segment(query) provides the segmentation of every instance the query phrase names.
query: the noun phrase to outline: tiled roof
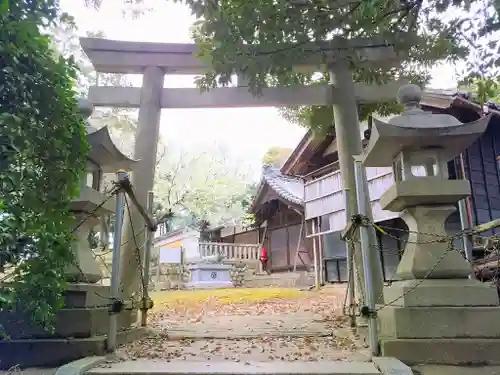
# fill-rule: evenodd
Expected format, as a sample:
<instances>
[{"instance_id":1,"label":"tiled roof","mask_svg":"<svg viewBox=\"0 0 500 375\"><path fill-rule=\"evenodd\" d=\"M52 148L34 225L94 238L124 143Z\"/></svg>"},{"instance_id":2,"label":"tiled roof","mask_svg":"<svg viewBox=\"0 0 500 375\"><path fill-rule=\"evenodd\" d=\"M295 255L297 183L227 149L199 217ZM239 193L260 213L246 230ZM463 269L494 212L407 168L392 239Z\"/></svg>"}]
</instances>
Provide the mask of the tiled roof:
<instances>
[{"instance_id":1,"label":"tiled roof","mask_svg":"<svg viewBox=\"0 0 500 375\"><path fill-rule=\"evenodd\" d=\"M452 106L457 106L467 108L476 112L480 115L484 115L483 111L494 115L500 117L500 103L495 103L488 100L482 108L471 93L459 91L456 89L435 89L425 88L423 94L421 104L426 107L432 107L442 109L446 109ZM285 163L282 169L286 174L291 173L297 160L308 156L306 150L316 147L318 144L313 142L309 144L307 143L314 138L314 134L309 130L292 153L289 158ZM364 129L362 129L362 137L364 137Z\"/></svg>"},{"instance_id":2,"label":"tiled roof","mask_svg":"<svg viewBox=\"0 0 500 375\"><path fill-rule=\"evenodd\" d=\"M304 201L304 184L302 180L298 178L283 175L278 168L266 167L263 170L263 182L267 183L271 189L275 191L279 197L291 203L303 205Z\"/></svg>"}]
</instances>

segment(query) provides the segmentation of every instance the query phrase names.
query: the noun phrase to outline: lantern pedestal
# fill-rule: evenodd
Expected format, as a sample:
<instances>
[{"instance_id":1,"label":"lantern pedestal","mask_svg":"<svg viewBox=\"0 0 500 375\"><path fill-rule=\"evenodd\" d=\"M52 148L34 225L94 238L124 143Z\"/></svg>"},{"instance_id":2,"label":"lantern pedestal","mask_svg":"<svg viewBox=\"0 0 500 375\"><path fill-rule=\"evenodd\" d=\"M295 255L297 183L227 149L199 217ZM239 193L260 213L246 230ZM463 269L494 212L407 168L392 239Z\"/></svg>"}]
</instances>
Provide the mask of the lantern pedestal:
<instances>
[{"instance_id":1,"label":"lantern pedestal","mask_svg":"<svg viewBox=\"0 0 500 375\"><path fill-rule=\"evenodd\" d=\"M400 88L398 99L405 107L403 114L392 119L387 123L375 120L370 140L364 155L364 165L368 167L382 167L392 165L395 182L380 198L381 209L401 213L409 232L407 242L396 273L397 281L384 289L384 304L377 306L378 330L382 356L395 357L409 365L420 364L442 364L451 365L474 364L500 364L500 312L498 295L496 288L468 278L472 273L472 267L459 251L452 248L451 240L445 229L446 220L456 209L456 203L471 194L469 182L465 180L449 180L447 162L455 157L478 138L486 129L489 118L485 117L473 123L463 124L450 115L438 115L424 112L419 107L422 91L413 84ZM425 171L425 176L415 175L417 166Z\"/></svg>"},{"instance_id":2,"label":"lantern pedestal","mask_svg":"<svg viewBox=\"0 0 500 375\"><path fill-rule=\"evenodd\" d=\"M75 212L75 222L78 223L82 222L78 229L74 233L76 238L72 248L74 255L74 264L69 265L66 271L66 277L69 282L80 282L93 284L99 282L102 278L102 272L100 266L89 247L88 237L90 232L99 222L99 218L92 216L85 212Z\"/></svg>"},{"instance_id":3,"label":"lantern pedestal","mask_svg":"<svg viewBox=\"0 0 500 375\"><path fill-rule=\"evenodd\" d=\"M68 281L73 282L96 283L102 279L101 265L95 258L94 254L90 248L88 238L91 230L99 224L99 216L108 215L114 212L115 198L108 199L103 205L102 203L107 199L104 195L97 191L86 186L82 186L80 192L80 196L73 200L70 207L74 214L75 218L75 235L76 239L72 247L75 257L75 262L67 268L66 276Z\"/></svg>"},{"instance_id":4,"label":"lantern pedestal","mask_svg":"<svg viewBox=\"0 0 500 375\"><path fill-rule=\"evenodd\" d=\"M403 181L397 181L380 197L381 209L395 212L402 211L402 218L408 226L408 238L403 255L397 269L396 276L400 280L466 278L473 272L471 266L458 251L450 250L451 243L445 229L446 220L456 209L454 204L470 194L470 186L468 181L462 180L449 180L431 176L432 177L416 177Z\"/></svg>"},{"instance_id":5,"label":"lantern pedestal","mask_svg":"<svg viewBox=\"0 0 500 375\"><path fill-rule=\"evenodd\" d=\"M450 240L445 229L445 221L456 209L453 204L470 193L469 181L459 180L446 180L434 177L421 177L396 182L380 199L382 209L394 211L403 210L402 218L408 226L409 236L395 276L400 280L384 288L384 301L387 305L377 307L382 356L394 356L408 364L431 363L449 364L478 363L487 360L491 363L497 357L489 357L488 347L500 345L495 339L500 337L500 313L497 290L489 285L467 278L472 272L471 266L457 250L451 248ZM471 341L462 341L466 338L475 338ZM439 348L443 344L446 350Z\"/></svg>"},{"instance_id":6,"label":"lantern pedestal","mask_svg":"<svg viewBox=\"0 0 500 375\"><path fill-rule=\"evenodd\" d=\"M467 181L441 180L439 184L430 183L436 178L423 177L409 181L395 183L381 199L381 205L383 209L404 207L402 218L408 226L409 234L407 243L395 276L400 280L384 288L384 302L388 305L378 306L379 335L382 355L396 357L408 364L430 363L449 364L496 362L496 357L489 357L491 347L498 349L500 342L495 340L500 337L500 311L497 290L489 285L468 278L472 271L471 266L457 250L451 248L445 229L445 220L457 209L451 204L466 195L470 188ZM430 201L446 203L444 204L427 205ZM463 341L466 337L474 340ZM421 179L424 183L414 183Z\"/></svg>"}]
</instances>

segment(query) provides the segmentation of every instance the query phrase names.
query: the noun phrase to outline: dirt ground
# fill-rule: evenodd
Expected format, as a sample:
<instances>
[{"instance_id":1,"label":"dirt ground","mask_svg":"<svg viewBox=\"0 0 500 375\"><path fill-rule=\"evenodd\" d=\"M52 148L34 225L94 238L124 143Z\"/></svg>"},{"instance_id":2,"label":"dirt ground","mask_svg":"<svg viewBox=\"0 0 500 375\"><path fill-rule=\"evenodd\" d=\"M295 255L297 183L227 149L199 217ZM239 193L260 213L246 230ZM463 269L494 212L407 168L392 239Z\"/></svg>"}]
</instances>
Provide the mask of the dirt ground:
<instances>
[{"instance_id":1,"label":"dirt ground","mask_svg":"<svg viewBox=\"0 0 500 375\"><path fill-rule=\"evenodd\" d=\"M348 319L342 315L342 307L345 295L345 288L340 286L326 288L319 292L280 288L219 290L215 291L191 291L165 292L153 296L156 304L148 324L156 332L152 336L135 342L119 349L116 356L117 361L144 358L172 361L178 360L205 361L231 360L237 362L282 360L287 361L351 360L359 361L368 360L368 351L357 337L350 331Z\"/></svg>"}]
</instances>

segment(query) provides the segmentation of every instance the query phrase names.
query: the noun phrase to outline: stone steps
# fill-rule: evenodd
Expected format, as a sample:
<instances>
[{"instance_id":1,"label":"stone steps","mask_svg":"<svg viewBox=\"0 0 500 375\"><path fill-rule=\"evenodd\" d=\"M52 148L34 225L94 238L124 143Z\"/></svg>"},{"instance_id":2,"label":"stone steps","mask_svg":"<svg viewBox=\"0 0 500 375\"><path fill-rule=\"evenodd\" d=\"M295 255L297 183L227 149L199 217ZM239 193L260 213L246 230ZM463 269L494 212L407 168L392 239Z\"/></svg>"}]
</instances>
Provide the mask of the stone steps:
<instances>
[{"instance_id":1,"label":"stone steps","mask_svg":"<svg viewBox=\"0 0 500 375\"><path fill-rule=\"evenodd\" d=\"M106 355L106 335L101 335L85 338L49 339L30 339L8 340L0 340L0 370L7 370L15 366L22 368L35 367L54 367L62 365L74 360L89 356L102 356ZM117 335L117 345L122 345L135 340L145 337L148 333L148 329L138 328L135 328L127 330L119 331Z\"/></svg>"},{"instance_id":2,"label":"stone steps","mask_svg":"<svg viewBox=\"0 0 500 375\"><path fill-rule=\"evenodd\" d=\"M254 275L249 278L245 282L245 287L254 287L258 288L263 287L268 287L272 286L277 287L306 287L310 286L314 284L314 279L310 277L309 273L305 272L285 272L281 273L277 273L260 275Z\"/></svg>"},{"instance_id":3,"label":"stone steps","mask_svg":"<svg viewBox=\"0 0 500 375\"><path fill-rule=\"evenodd\" d=\"M500 365L500 339L462 338L450 338L440 339L436 338L414 339L400 339L382 338L380 343L382 355L394 357L409 365L416 365L424 363L429 364L464 365Z\"/></svg>"},{"instance_id":4,"label":"stone steps","mask_svg":"<svg viewBox=\"0 0 500 375\"><path fill-rule=\"evenodd\" d=\"M37 326L26 316L18 312L13 313L7 312L0 313L0 323L9 336L9 340L0 340L0 368L5 369L17 365L23 368L37 366L56 366L78 358L95 355L103 355L107 352L105 347L109 321L109 287L98 285L80 283L82 284L70 284L64 295L65 299L65 307L57 312L54 325L55 330L53 333ZM141 336L140 332L145 330L127 329L118 332L117 343L126 343ZM118 326L120 330L124 327L128 316L133 313L128 310L118 315Z\"/></svg>"},{"instance_id":5,"label":"stone steps","mask_svg":"<svg viewBox=\"0 0 500 375\"><path fill-rule=\"evenodd\" d=\"M6 312L0 313L0 320L4 329L9 335L11 339L31 339L79 337L84 338L104 334L108 332L109 311L108 307L89 309L91 308L63 308L57 312L54 332L47 331L31 323L29 318L23 314Z\"/></svg>"},{"instance_id":6,"label":"stone steps","mask_svg":"<svg viewBox=\"0 0 500 375\"><path fill-rule=\"evenodd\" d=\"M495 338L500 337L500 308L487 306L477 307L462 307L452 306L448 307L440 306L430 308L426 307L406 307L388 306L378 311L378 315L380 319L379 334L381 338L385 337L394 338L430 339L437 338Z\"/></svg>"},{"instance_id":7,"label":"stone steps","mask_svg":"<svg viewBox=\"0 0 500 375\"><path fill-rule=\"evenodd\" d=\"M237 362L233 361L213 362L191 361L176 361L137 360L116 363L101 367L94 368L86 372L87 375L197 375L235 375L239 374L246 375L364 375L377 375L381 373L373 363L369 362L349 362L345 361L291 362L274 361L268 362Z\"/></svg>"}]
</instances>

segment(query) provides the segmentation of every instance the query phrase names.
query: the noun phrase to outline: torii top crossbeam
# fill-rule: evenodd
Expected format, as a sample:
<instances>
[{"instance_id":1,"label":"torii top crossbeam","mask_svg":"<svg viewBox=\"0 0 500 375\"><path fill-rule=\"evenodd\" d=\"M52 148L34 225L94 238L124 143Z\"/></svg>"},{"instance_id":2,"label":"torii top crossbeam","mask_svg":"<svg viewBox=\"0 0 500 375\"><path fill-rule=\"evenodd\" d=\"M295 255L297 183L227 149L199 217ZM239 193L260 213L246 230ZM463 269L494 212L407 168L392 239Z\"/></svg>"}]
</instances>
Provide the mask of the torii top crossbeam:
<instances>
[{"instance_id":1,"label":"torii top crossbeam","mask_svg":"<svg viewBox=\"0 0 500 375\"><path fill-rule=\"evenodd\" d=\"M142 74L147 67L158 67L168 74L202 74L208 71L210 67L196 56L197 48L194 44L131 42L91 38L80 38L81 44L97 72L107 73ZM276 87L262 89L262 95L257 97L251 94L247 87L233 87L215 88L203 93L197 88L164 88L160 100L160 108L211 108L234 107L256 107L310 105L330 105L336 103L343 94L342 89L326 85ZM400 63L391 43L379 38L371 39L335 40L314 49L311 46L311 56L317 56L308 63L305 59L296 69L309 72L327 70L317 62L327 60L334 61L342 59L346 54L347 47L353 49L361 63L370 65L390 67ZM101 87L90 87L89 98L95 106L139 108L142 89L134 87ZM355 94L357 102L368 102L392 100L397 90L403 82L392 82L385 85L374 86L355 82ZM237 86L247 86L239 81ZM258 50L252 53L258 55ZM323 55L318 60L318 54Z\"/></svg>"},{"instance_id":2,"label":"torii top crossbeam","mask_svg":"<svg viewBox=\"0 0 500 375\"><path fill-rule=\"evenodd\" d=\"M108 73L141 74L146 66L156 66L164 69L168 74L203 74L211 68L196 56L198 49L195 44L165 43L135 42L92 38L80 38L80 44L92 63L97 72ZM330 59L343 58L346 50L355 51L358 58L366 63L377 65L390 66L400 62L391 42L381 38L371 38L369 39L354 39L350 40L340 39L322 43L322 45L311 45L310 49L302 45L300 50L311 50L310 59L305 58L296 68L300 71L316 71L323 70L318 64L317 56L320 54ZM258 58L260 49L252 47L251 58ZM293 46L288 49L293 50ZM267 56L270 51L266 51ZM286 46L279 49L283 50Z\"/></svg>"}]
</instances>

